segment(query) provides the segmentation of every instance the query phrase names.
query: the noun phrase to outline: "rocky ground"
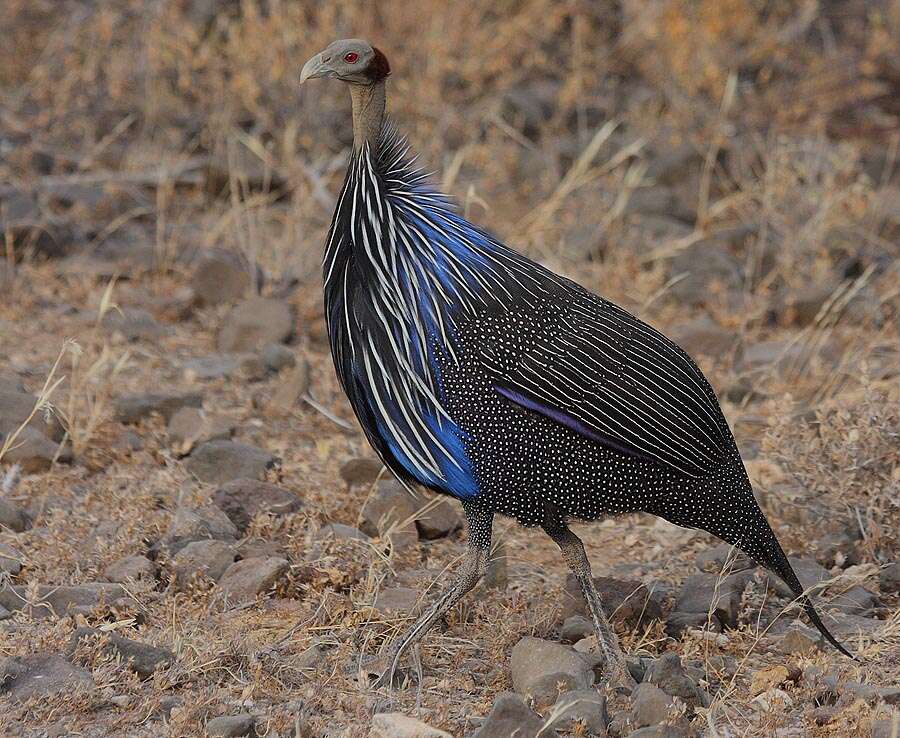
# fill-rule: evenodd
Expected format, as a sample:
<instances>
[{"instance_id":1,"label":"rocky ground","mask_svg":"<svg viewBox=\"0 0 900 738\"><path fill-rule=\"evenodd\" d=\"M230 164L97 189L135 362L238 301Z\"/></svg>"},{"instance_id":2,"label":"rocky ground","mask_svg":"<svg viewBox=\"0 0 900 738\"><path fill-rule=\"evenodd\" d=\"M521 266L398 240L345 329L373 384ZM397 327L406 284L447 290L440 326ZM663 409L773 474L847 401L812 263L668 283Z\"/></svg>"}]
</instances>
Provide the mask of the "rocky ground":
<instances>
[{"instance_id":1,"label":"rocky ground","mask_svg":"<svg viewBox=\"0 0 900 738\"><path fill-rule=\"evenodd\" d=\"M12 1L0 7L0 222L5 254L0 273L0 734L14 736L506 737L897 736L900 732L900 433L898 100L898 3L797 4L638 2L559 5L532 0L498 16L491 3L423 4L427 29L398 2L361 11L348 4ZM324 334L318 260L347 150L349 127L345 91L323 87L296 95L300 64L335 36L376 37L394 63L390 108L436 176L474 219L536 258L618 302L668 333L696 357L719 393L760 501L831 630L860 660L839 656L804 622L783 585L711 537L637 514L577 526L638 686L632 695L607 693L584 605L552 541L499 519L489 576L403 664L392 689L372 690L355 678L360 659L376 654L447 580L466 547L461 512L453 501L406 494L376 463L336 383Z\"/></svg>"}]
</instances>

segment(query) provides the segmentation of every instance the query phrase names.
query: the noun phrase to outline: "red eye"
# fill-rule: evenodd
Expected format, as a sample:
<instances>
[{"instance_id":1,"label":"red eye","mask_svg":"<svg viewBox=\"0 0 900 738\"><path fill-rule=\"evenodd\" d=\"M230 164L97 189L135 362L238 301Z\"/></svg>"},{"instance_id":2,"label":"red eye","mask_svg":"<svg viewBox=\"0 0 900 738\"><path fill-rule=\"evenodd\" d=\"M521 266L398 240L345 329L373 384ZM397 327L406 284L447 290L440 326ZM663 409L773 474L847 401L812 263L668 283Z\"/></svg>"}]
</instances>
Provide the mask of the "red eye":
<instances>
[{"instance_id":1,"label":"red eye","mask_svg":"<svg viewBox=\"0 0 900 738\"><path fill-rule=\"evenodd\" d=\"M358 60L359 56L356 52L350 52L345 54L343 58L345 62L352 64Z\"/></svg>"}]
</instances>

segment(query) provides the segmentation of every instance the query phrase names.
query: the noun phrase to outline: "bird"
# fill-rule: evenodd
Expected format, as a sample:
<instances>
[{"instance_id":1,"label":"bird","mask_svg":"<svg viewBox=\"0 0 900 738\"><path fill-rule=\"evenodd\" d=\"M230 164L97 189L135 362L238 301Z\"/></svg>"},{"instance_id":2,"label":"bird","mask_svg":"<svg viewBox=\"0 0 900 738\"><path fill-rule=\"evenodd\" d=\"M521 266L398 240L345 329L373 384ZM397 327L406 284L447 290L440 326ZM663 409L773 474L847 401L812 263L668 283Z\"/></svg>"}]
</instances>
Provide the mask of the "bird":
<instances>
[{"instance_id":1,"label":"bird","mask_svg":"<svg viewBox=\"0 0 900 738\"><path fill-rule=\"evenodd\" d=\"M300 84L315 78L336 79L348 85L352 107L353 146L323 252L325 320L336 376L369 443L385 467L407 488L423 487L460 501L467 521L468 548L453 582L377 659L375 686L389 684L402 656L478 582L487 569L495 513L541 529L557 544L587 603L610 683L634 684L594 582L583 544L568 524L637 511L653 514L680 526L707 531L739 549L786 582L814 626L842 654L855 657L831 635L802 586L757 501L734 438L711 386L690 356L660 332L612 302L527 258L466 219L417 164L406 139L385 113L390 64L382 51L363 39L341 39L309 59L301 69Z\"/></svg>"}]
</instances>

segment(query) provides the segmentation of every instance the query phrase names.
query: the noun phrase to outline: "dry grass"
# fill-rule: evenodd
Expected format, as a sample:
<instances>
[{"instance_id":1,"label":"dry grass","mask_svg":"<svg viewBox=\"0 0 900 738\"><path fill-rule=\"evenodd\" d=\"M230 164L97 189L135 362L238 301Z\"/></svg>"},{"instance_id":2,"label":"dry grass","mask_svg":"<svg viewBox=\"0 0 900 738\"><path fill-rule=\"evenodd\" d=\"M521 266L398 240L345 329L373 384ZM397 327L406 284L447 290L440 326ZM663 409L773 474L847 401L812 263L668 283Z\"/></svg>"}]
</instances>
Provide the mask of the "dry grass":
<instances>
[{"instance_id":1,"label":"dry grass","mask_svg":"<svg viewBox=\"0 0 900 738\"><path fill-rule=\"evenodd\" d=\"M0 538L23 553L23 584L95 582L106 565L159 539L179 504L199 504L212 490L191 479L170 449L159 418L135 427L142 448L130 451L110 413L112 397L130 391L190 388L180 368L184 358L212 353L222 310L191 310L185 291L195 253L214 246L235 251L267 276L264 293L285 295L298 311L298 344L311 367L310 405L276 417L262 411L276 381L205 383L205 406L238 421L241 439L264 446L283 459L273 478L306 500L302 514L254 521L250 535L272 542L292 565L277 594L250 607L230 611L207 582L180 593L165 584L134 588L137 610L38 622L20 614L0 627L0 656L62 650L76 624L99 624L176 651L176 664L143 684L96 643L76 654L100 688L27 704L0 704L14 735L39 735L49 726L84 735L199 735L208 718L246 710L260 716L260 732L272 736L364 736L373 710L397 709L465 736L509 682L509 649L525 634L556 638L563 565L553 544L504 520L495 527L509 561L509 588L471 597L422 645L422 683L381 695L359 689L344 669L388 640L407 622L370 607L383 586L439 587L465 548L461 535L398 552L350 541L313 546L314 532L325 522L355 523L367 490L347 490L337 471L347 459L368 453L362 436L333 422L350 417L333 375L322 326L318 261L349 144L348 101L340 85L295 86L301 63L336 37L361 36L374 40L392 59L389 111L467 215L510 243L670 331L703 314L739 337L743 351L767 341L782 355L744 373L739 352L700 359L736 432L768 514L789 551L811 554L824 533L852 532L858 564L837 570L826 596L837 600L855 582L876 590L878 569L898 557L900 392L898 388L898 268L897 3L679 0L561 3L544 0L417 4L244 0L213 5L198 1L7 0L0 5L0 185L39 191L45 223L76 255L128 254L109 274L50 258L38 233L20 242L3 233L5 269L15 270L0 304L0 369L23 373L41 411L54 401L76 458L3 490L34 514L32 529ZM674 649L703 668L715 701L693 719L698 732L712 736L863 735L886 708L843 697L825 720L820 688L806 679L763 702L749 693L752 672L787 658L775 651L785 601L756 580L745 596L738 629L719 636L696 631L674 642L658 623L621 636L626 649L646 656ZM598 573L637 578L673 593L710 539L637 515L579 528ZM878 634L848 639L864 660L853 665L830 651L786 660L877 684L895 683L900 675L898 598L883 596ZM740 269L736 283L711 280L695 300L672 261L711 237ZM145 308L171 329L163 338L122 344L104 327L104 315L119 308ZM327 652L318 668L306 669L302 655L314 643ZM662 187L667 201L647 216L646 200ZM808 316L798 304L811 290L819 295ZM174 695L180 701L164 719L161 704ZM678 151L688 164L660 166ZM688 211L678 223L658 217Z\"/></svg>"}]
</instances>

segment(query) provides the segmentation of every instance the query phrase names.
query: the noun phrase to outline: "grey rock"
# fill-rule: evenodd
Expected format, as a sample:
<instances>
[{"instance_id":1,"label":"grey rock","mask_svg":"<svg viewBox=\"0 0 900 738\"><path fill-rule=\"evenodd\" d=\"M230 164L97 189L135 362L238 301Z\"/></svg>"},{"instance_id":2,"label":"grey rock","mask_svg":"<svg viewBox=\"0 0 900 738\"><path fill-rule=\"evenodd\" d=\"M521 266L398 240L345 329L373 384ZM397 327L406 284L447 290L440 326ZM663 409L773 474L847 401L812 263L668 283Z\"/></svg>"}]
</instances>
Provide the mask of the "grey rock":
<instances>
[{"instance_id":1,"label":"grey rock","mask_svg":"<svg viewBox=\"0 0 900 738\"><path fill-rule=\"evenodd\" d=\"M156 576L156 565L144 556L137 555L120 558L105 568L104 573L105 578L111 582L124 583L130 580L139 581L153 581Z\"/></svg>"},{"instance_id":2,"label":"grey rock","mask_svg":"<svg viewBox=\"0 0 900 738\"><path fill-rule=\"evenodd\" d=\"M216 717L208 722L206 728L207 735L211 738L240 738L255 735L255 728L256 720L252 715L246 714L239 714L239 715Z\"/></svg>"},{"instance_id":3,"label":"grey rock","mask_svg":"<svg viewBox=\"0 0 900 738\"><path fill-rule=\"evenodd\" d=\"M210 415L200 408L186 407L178 410L171 418L167 426L167 433L173 449L177 454L183 456L189 454L195 446L215 440L229 440L235 429L235 423L229 419L221 416Z\"/></svg>"},{"instance_id":4,"label":"grey rock","mask_svg":"<svg viewBox=\"0 0 900 738\"><path fill-rule=\"evenodd\" d=\"M309 364L305 357L301 357L293 368L280 377L278 384L268 404L268 412L275 415L289 414L309 389Z\"/></svg>"},{"instance_id":5,"label":"grey rock","mask_svg":"<svg viewBox=\"0 0 900 738\"><path fill-rule=\"evenodd\" d=\"M676 600L674 611L684 613L691 613L705 615L710 612L725 627L736 628L742 594L749 580L749 572L740 572L723 577L715 574L702 573L689 576L683 584Z\"/></svg>"},{"instance_id":6,"label":"grey rock","mask_svg":"<svg viewBox=\"0 0 900 738\"><path fill-rule=\"evenodd\" d=\"M26 426L18 434L13 445L3 457L3 464L17 464L23 474L35 474L44 472L49 470L54 462L69 463L73 460L71 450L67 444L62 446L33 427Z\"/></svg>"},{"instance_id":7,"label":"grey rock","mask_svg":"<svg viewBox=\"0 0 900 738\"><path fill-rule=\"evenodd\" d=\"M107 312L102 321L102 325L112 333L120 335L127 341L150 340L156 340L170 333L170 329L162 325L146 310L135 308L124 308Z\"/></svg>"},{"instance_id":8,"label":"grey rock","mask_svg":"<svg viewBox=\"0 0 900 738\"><path fill-rule=\"evenodd\" d=\"M396 611L409 612L413 610L419 599L419 593L414 589L403 587L388 587L379 592L373 605L375 609L381 612L387 612Z\"/></svg>"},{"instance_id":9,"label":"grey rock","mask_svg":"<svg viewBox=\"0 0 900 738\"><path fill-rule=\"evenodd\" d=\"M657 686L668 695L681 698L693 704L708 705L708 697L692 678L687 674L679 656L674 653L666 653L651 662L644 677L644 682Z\"/></svg>"},{"instance_id":10,"label":"grey rock","mask_svg":"<svg viewBox=\"0 0 900 738\"><path fill-rule=\"evenodd\" d=\"M696 555L694 563L700 571L709 573L718 574L725 571L727 563L727 573L735 573L755 568L756 564L748 557L729 544L724 543L700 552Z\"/></svg>"},{"instance_id":11,"label":"grey rock","mask_svg":"<svg viewBox=\"0 0 900 738\"><path fill-rule=\"evenodd\" d=\"M214 505L209 504L199 508L180 507L176 510L172 521L162 541L171 552L175 553L190 542L211 539L226 541L232 543L238 538L238 531L227 515Z\"/></svg>"},{"instance_id":12,"label":"grey rock","mask_svg":"<svg viewBox=\"0 0 900 738\"><path fill-rule=\"evenodd\" d=\"M293 332L294 321L290 306L285 302L277 299L258 297L254 297L240 303L233 308L222 324L217 339L217 349L222 352L230 353L257 351L267 344L284 342Z\"/></svg>"},{"instance_id":13,"label":"grey rock","mask_svg":"<svg viewBox=\"0 0 900 738\"><path fill-rule=\"evenodd\" d=\"M491 711L478 730L474 733L473 738L531 738L536 738L541 730L544 722L539 715L529 708L523 699L516 694L508 693L502 693L495 698Z\"/></svg>"},{"instance_id":14,"label":"grey rock","mask_svg":"<svg viewBox=\"0 0 900 738\"><path fill-rule=\"evenodd\" d=\"M594 681L594 675L590 665L584 658L570 647L531 637L524 637L514 647L511 655L510 668L514 689L519 694L533 699L536 704L550 705L558 698L560 690L566 691L590 688Z\"/></svg>"},{"instance_id":15,"label":"grey rock","mask_svg":"<svg viewBox=\"0 0 900 738\"><path fill-rule=\"evenodd\" d=\"M629 734L626 738L688 738L691 734L689 727L680 722L675 724L659 725L642 728Z\"/></svg>"},{"instance_id":16,"label":"grey rock","mask_svg":"<svg viewBox=\"0 0 900 738\"><path fill-rule=\"evenodd\" d=\"M415 544L419 538L414 520L418 511L414 500L396 480L380 480L374 493L367 498L361 511L362 519L361 529L369 535L390 538L394 550L402 550Z\"/></svg>"},{"instance_id":17,"label":"grey rock","mask_svg":"<svg viewBox=\"0 0 900 738\"><path fill-rule=\"evenodd\" d=\"M30 527L30 520L25 511L10 501L0 498L0 529L5 528L12 530L14 532L21 532Z\"/></svg>"},{"instance_id":18,"label":"grey rock","mask_svg":"<svg viewBox=\"0 0 900 738\"><path fill-rule=\"evenodd\" d=\"M22 566L22 555L15 549L11 546L0 543L0 573L6 573L15 576L20 573Z\"/></svg>"},{"instance_id":19,"label":"grey rock","mask_svg":"<svg viewBox=\"0 0 900 738\"><path fill-rule=\"evenodd\" d=\"M453 738L449 733L432 727L421 721L396 712L377 713L372 717L371 729L369 734L370 738Z\"/></svg>"},{"instance_id":20,"label":"grey rock","mask_svg":"<svg viewBox=\"0 0 900 738\"><path fill-rule=\"evenodd\" d=\"M729 355L739 344L740 340L736 332L723 327L716 323L707 315L680 324L673 330L671 338L689 354L693 356L704 355L718 358Z\"/></svg>"},{"instance_id":21,"label":"grey rock","mask_svg":"<svg viewBox=\"0 0 900 738\"><path fill-rule=\"evenodd\" d=\"M670 715L670 711L674 703L674 698L652 683L642 683L637 685L632 695L632 704L631 719L634 726L638 728L656 725L664 722Z\"/></svg>"},{"instance_id":22,"label":"grey rock","mask_svg":"<svg viewBox=\"0 0 900 738\"><path fill-rule=\"evenodd\" d=\"M846 529L842 529L837 531L825 533L815 543L815 554L817 562L821 564L827 569L836 566L844 568L861 563L858 546L859 538Z\"/></svg>"},{"instance_id":23,"label":"grey rock","mask_svg":"<svg viewBox=\"0 0 900 738\"><path fill-rule=\"evenodd\" d=\"M288 562L284 559L276 557L268 558L249 558L236 562L230 566L219 581L219 586L227 598L229 602L236 605L251 602L260 594L267 592L287 573L289 566Z\"/></svg>"},{"instance_id":24,"label":"grey rock","mask_svg":"<svg viewBox=\"0 0 900 738\"><path fill-rule=\"evenodd\" d=\"M886 565L879 573L879 583L880 589L883 594L895 594L900 593L900 561Z\"/></svg>"},{"instance_id":25,"label":"grey rock","mask_svg":"<svg viewBox=\"0 0 900 738\"><path fill-rule=\"evenodd\" d=\"M594 582L604 606L611 615L612 622L621 623L630 629L644 626L653 620L662 618L662 598L639 581L625 580L609 577L593 577ZM561 615L563 619L576 615L588 616L588 611L579 584L571 573L567 578L561 601Z\"/></svg>"},{"instance_id":26,"label":"grey rock","mask_svg":"<svg viewBox=\"0 0 900 738\"><path fill-rule=\"evenodd\" d=\"M0 385L0 435L5 435L16 431L31 415L37 401L35 396L20 389L21 384L17 381L6 386ZM54 440L61 440L64 432L57 418L51 414L48 418L44 412L40 411L34 414L27 426Z\"/></svg>"},{"instance_id":27,"label":"grey rock","mask_svg":"<svg viewBox=\"0 0 900 738\"><path fill-rule=\"evenodd\" d=\"M339 523L329 523L321 527L314 535L314 540L321 540L331 538L338 540L349 540L368 541L370 537L357 528Z\"/></svg>"},{"instance_id":28,"label":"grey rock","mask_svg":"<svg viewBox=\"0 0 900 738\"><path fill-rule=\"evenodd\" d=\"M606 697L593 689L580 689L562 693L559 697L551 712L555 713L559 711L559 716L550 723L549 728L553 730L578 733L578 725L583 726L585 733L594 736L605 736L609 718L607 711ZM541 735L548 735L547 730Z\"/></svg>"},{"instance_id":29,"label":"grey rock","mask_svg":"<svg viewBox=\"0 0 900 738\"><path fill-rule=\"evenodd\" d=\"M781 652L792 655L808 655L822 648L823 638L819 632L798 622L792 625L784 635L780 638L778 646Z\"/></svg>"},{"instance_id":30,"label":"grey rock","mask_svg":"<svg viewBox=\"0 0 900 738\"><path fill-rule=\"evenodd\" d=\"M339 472L342 479L346 482L348 486L363 485L369 485L375 483L384 468L383 464L380 460L368 457L360 457L349 460L342 465Z\"/></svg>"},{"instance_id":31,"label":"grey rock","mask_svg":"<svg viewBox=\"0 0 900 738\"><path fill-rule=\"evenodd\" d=\"M297 359L293 351L285 345L278 343L272 343L264 346L261 357L266 368L274 372L278 372L286 368L294 367L297 363Z\"/></svg>"},{"instance_id":32,"label":"grey rock","mask_svg":"<svg viewBox=\"0 0 900 738\"><path fill-rule=\"evenodd\" d=\"M0 605L0 621L6 620L12 617L12 613L4 606Z\"/></svg>"},{"instance_id":33,"label":"grey rock","mask_svg":"<svg viewBox=\"0 0 900 738\"><path fill-rule=\"evenodd\" d=\"M70 694L80 689L89 689L95 686L90 671L74 665L62 656L57 654L49 655L37 654L25 657L9 657L0 662L0 695L5 693L14 700L22 702L35 697L44 697L63 693Z\"/></svg>"},{"instance_id":34,"label":"grey rock","mask_svg":"<svg viewBox=\"0 0 900 738\"><path fill-rule=\"evenodd\" d=\"M680 251L671 259L671 276L684 275L684 277L672 285L670 292L674 297L684 303L697 305L704 304L717 286L726 291L738 290L742 285L742 272L740 264L727 250L731 235L727 233L701 239Z\"/></svg>"},{"instance_id":35,"label":"grey rock","mask_svg":"<svg viewBox=\"0 0 900 738\"><path fill-rule=\"evenodd\" d=\"M213 501L230 519L241 534L245 531L256 515L263 513L275 516L281 516L296 512L303 507L303 503L295 493L272 484L252 479L236 479L220 487L213 495Z\"/></svg>"},{"instance_id":36,"label":"grey rock","mask_svg":"<svg viewBox=\"0 0 900 738\"><path fill-rule=\"evenodd\" d=\"M115 416L117 421L124 423L134 423L154 413L160 413L168 422L177 410L184 407L202 407L202 397L200 393L194 392L185 393L142 393L125 395L118 398L115 402Z\"/></svg>"},{"instance_id":37,"label":"grey rock","mask_svg":"<svg viewBox=\"0 0 900 738\"><path fill-rule=\"evenodd\" d=\"M508 559L505 545L501 540L492 545L489 555L487 569L478 586L483 589L492 589L505 590L508 584Z\"/></svg>"},{"instance_id":38,"label":"grey rock","mask_svg":"<svg viewBox=\"0 0 900 738\"><path fill-rule=\"evenodd\" d=\"M186 464L187 470L201 481L213 484L224 484L235 479L263 479L267 471L278 463L278 459L268 452L255 446L229 440L208 441L197 447L188 458Z\"/></svg>"},{"instance_id":39,"label":"grey rock","mask_svg":"<svg viewBox=\"0 0 900 738\"><path fill-rule=\"evenodd\" d=\"M190 382L215 380L228 378L237 374L241 366L241 355L235 354L212 354L207 356L195 357L185 360L182 366L185 378Z\"/></svg>"},{"instance_id":40,"label":"grey rock","mask_svg":"<svg viewBox=\"0 0 900 738\"><path fill-rule=\"evenodd\" d=\"M463 527L463 520L455 504L444 498L426 498L426 504L422 505L415 522L420 538L427 540L433 540L447 536Z\"/></svg>"},{"instance_id":41,"label":"grey rock","mask_svg":"<svg viewBox=\"0 0 900 738\"><path fill-rule=\"evenodd\" d=\"M819 595L826 587L826 582L832 578L831 573L814 560L808 558L788 557L792 567L805 590L809 590L810 594ZM794 598L794 594L782 580L773 574L767 574L767 582L782 596Z\"/></svg>"},{"instance_id":42,"label":"grey rock","mask_svg":"<svg viewBox=\"0 0 900 738\"><path fill-rule=\"evenodd\" d=\"M833 635L840 640L860 635L870 637L876 636L885 626L885 621L848 613L841 613L835 616L827 618L826 622Z\"/></svg>"},{"instance_id":43,"label":"grey rock","mask_svg":"<svg viewBox=\"0 0 900 738\"><path fill-rule=\"evenodd\" d=\"M835 592L834 596L828 604L828 609L837 612L862 615L880 606L880 602L877 596L860 585L855 585L847 590Z\"/></svg>"},{"instance_id":44,"label":"grey rock","mask_svg":"<svg viewBox=\"0 0 900 738\"><path fill-rule=\"evenodd\" d=\"M219 581L225 572L233 564L235 557L235 548L231 543L221 540L200 540L188 543L176 553L171 562L173 573L180 589L186 588L191 582L200 576L206 577L214 581Z\"/></svg>"},{"instance_id":45,"label":"grey rock","mask_svg":"<svg viewBox=\"0 0 900 738\"><path fill-rule=\"evenodd\" d=\"M583 639L588 638L594 634L593 623L588 619L580 615L574 615L565 619L560 632L561 641L565 643L576 643Z\"/></svg>"},{"instance_id":46,"label":"grey rock","mask_svg":"<svg viewBox=\"0 0 900 738\"><path fill-rule=\"evenodd\" d=\"M91 583L78 585L39 585L32 591L32 586L14 585L0 586L0 605L11 611L22 610L30 607L32 616L37 619L44 619L54 617L62 617L68 614L87 614L100 604L108 604L127 597L127 592L121 585L112 583Z\"/></svg>"},{"instance_id":47,"label":"grey rock","mask_svg":"<svg viewBox=\"0 0 900 738\"><path fill-rule=\"evenodd\" d=\"M872 721L871 734L871 738L898 738L900 735L900 712L895 712L892 717L884 719L877 719Z\"/></svg>"},{"instance_id":48,"label":"grey rock","mask_svg":"<svg viewBox=\"0 0 900 738\"><path fill-rule=\"evenodd\" d=\"M69 643L69 655L73 654L77 647L82 644L94 640L102 640L104 644L104 649L117 655L139 676L144 679L148 678L153 675L156 670L171 665L175 659L174 653L168 649L155 646L130 639L115 633L104 633L97 629L86 627L79 627L74 632Z\"/></svg>"},{"instance_id":49,"label":"grey rock","mask_svg":"<svg viewBox=\"0 0 900 738\"><path fill-rule=\"evenodd\" d=\"M235 253L216 249L204 253L198 261L190 282L197 302L205 307L234 302L244 297L251 286L251 273L243 259Z\"/></svg>"}]
</instances>

